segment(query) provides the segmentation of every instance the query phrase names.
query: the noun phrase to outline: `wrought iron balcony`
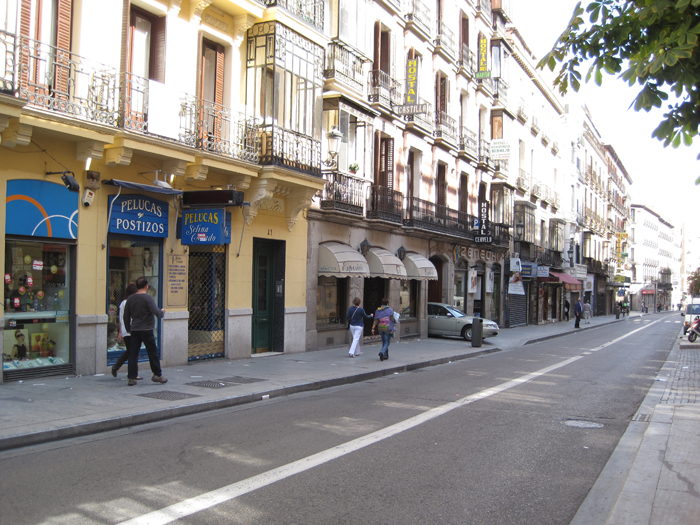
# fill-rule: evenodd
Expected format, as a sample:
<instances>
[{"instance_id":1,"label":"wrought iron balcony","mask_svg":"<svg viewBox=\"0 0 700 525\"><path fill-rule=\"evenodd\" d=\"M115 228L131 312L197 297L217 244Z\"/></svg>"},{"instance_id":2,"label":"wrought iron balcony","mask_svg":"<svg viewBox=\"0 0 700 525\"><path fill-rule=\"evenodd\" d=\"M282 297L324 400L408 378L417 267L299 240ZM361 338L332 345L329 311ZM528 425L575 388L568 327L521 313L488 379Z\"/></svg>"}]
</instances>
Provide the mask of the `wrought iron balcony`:
<instances>
[{"instance_id":1,"label":"wrought iron balcony","mask_svg":"<svg viewBox=\"0 0 700 525\"><path fill-rule=\"evenodd\" d=\"M487 167L493 167L490 160L491 151L490 142L482 138L479 142L479 152L478 163Z\"/></svg>"},{"instance_id":2,"label":"wrought iron balcony","mask_svg":"<svg viewBox=\"0 0 700 525\"><path fill-rule=\"evenodd\" d=\"M251 162L257 163L260 146L260 133L257 121L242 114L234 114L228 107L203 100L192 98L183 102L181 106L181 141L188 145L203 150Z\"/></svg>"},{"instance_id":3,"label":"wrought iron balcony","mask_svg":"<svg viewBox=\"0 0 700 525\"><path fill-rule=\"evenodd\" d=\"M476 133L472 131L465 127L462 127L460 136L459 145L459 150L461 154L467 155L475 159L477 158L477 139Z\"/></svg>"},{"instance_id":4,"label":"wrought iron balcony","mask_svg":"<svg viewBox=\"0 0 700 525\"><path fill-rule=\"evenodd\" d=\"M527 122L528 118L529 118L527 109L525 103L523 99L520 99L517 112L517 118L523 123Z\"/></svg>"},{"instance_id":5,"label":"wrought iron balcony","mask_svg":"<svg viewBox=\"0 0 700 525\"><path fill-rule=\"evenodd\" d=\"M577 212L576 215L577 225L583 227L585 227L586 223L585 215L581 212Z\"/></svg>"},{"instance_id":6,"label":"wrought iron balcony","mask_svg":"<svg viewBox=\"0 0 700 525\"><path fill-rule=\"evenodd\" d=\"M372 103L378 103L390 109L394 105L402 105L401 88L401 84L396 80L392 78L386 73L380 70L372 70L369 75L369 101Z\"/></svg>"},{"instance_id":7,"label":"wrought iron balcony","mask_svg":"<svg viewBox=\"0 0 700 525\"><path fill-rule=\"evenodd\" d=\"M367 201L367 219L378 219L401 224L402 220L403 204L403 194L399 192L386 187L375 185L369 186L369 193Z\"/></svg>"},{"instance_id":8,"label":"wrought iron balcony","mask_svg":"<svg viewBox=\"0 0 700 525\"><path fill-rule=\"evenodd\" d=\"M494 82L492 78L490 77L486 77L488 78L481 78L477 79L478 87L483 89L492 95L494 92Z\"/></svg>"},{"instance_id":9,"label":"wrought iron balcony","mask_svg":"<svg viewBox=\"0 0 700 525\"><path fill-rule=\"evenodd\" d=\"M147 120L149 112L149 80L129 73L123 73L120 77L120 85L119 89L120 95L119 125L129 131L144 133L148 131Z\"/></svg>"},{"instance_id":10,"label":"wrought iron balcony","mask_svg":"<svg viewBox=\"0 0 700 525\"><path fill-rule=\"evenodd\" d=\"M412 123L419 126L428 133L433 134L435 127L435 115L433 111L431 103L419 97L418 103L422 105L427 105L427 113L418 113L404 116L406 122Z\"/></svg>"},{"instance_id":11,"label":"wrought iron balcony","mask_svg":"<svg viewBox=\"0 0 700 525\"><path fill-rule=\"evenodd\" d=\"M493 80L494 84L494 98L503 106L507 106L508 85L503 79L497 78Z\"/></svg>"},{"instance_id":12,"label":"wrought iron balcony","mask_svg":"<svg viewBox=\"0 0 700 525\"><path fill-rule=\"evenodd\" d=\"M462 237L466 237L470 230L470 215L450 208L444 205L439 205L435 203L414 197L410 199L406 211L406 215L403 222L404 226L429 230Z\"/></svg>"},{"instance_id":13,"label":"wrought iron balcony","mask_svg":"<svg viewBox=\"0 0 700 525\"><path fill-rule=\"evenodd\" d=\"M268 7L274 7L278 6L283 8L290 13L323 32L324 10L324 0L264 0L264 4Z\"/></svg>"},{"instance_id":14,"label":"wrought iron balcony","mask_svg":"<svg viewBox=\"0 0 700 525\"><path fill-rule=\"evenodd\" d=\"M364 212L363 208L365 197L365 188L368 184L366 180L349 174L342 173L338 171L324 172L324 176L327 180L320 203L322 210L333 210L363 216Z\"/></svg>"},{"instance_id":15,"label":"wrought iron balcony","mask_svg":"<svg viewBox=\"0 0 700 525\"><path fill-rule=\"evenodd\" d=\"M542 198L543 192L543 187L542 183L538 180L537 179L533 179L532 184L531 194L536 197L538 198Z\"/></svg>"},{"instance_id":16,"label":"wrought iron balcony","mask_svg":"<svg viewBox=\"0 0 700 525\"><path fill-rule=\"evenodd\" d=\"M437 25L437 36L434 43L435 43L436 47L442 50L450 57L454 60L456 52L456 44L454 34L444 22L440 21Z\"/></svg>"},{"instance_id":17,"label":"wrought iron balcony","mask_svg":"<svg viewBox=\"0 0 700 525\"><path fill-rule=\"evenodd\" d=\"M328 79L333 78L339 80L362 94L364 86L363 63L366 59L349 47L337 42L330 42L326 55L326 68L323 75Z\"/></svg>"},{"instance_id":18,"label":"wrought iron balcony","mask_svg":"<svg viewBox=\"0 0 700 525\"><path fill-rule=\"evenodd\" d=\"M438 111L436 114L436 122L434 134L436 138L447 140L453 143L457 143L457 127L456 120L443 111Z\"/></svg>"},{"instance_id":19,"label":"wrought iron balcony","mask_svg":"<svg viewBox=\"0 0 700 525\"><path fill-rule=\"evenodd\" d=\"M505 224L492 223L490 226L490 229L493 235L494 245L500 247L509 247L511 238L509 231L509 225Z\"/></svg>"},{"instance_id":20,"label":"wrought iron balcony","mask_svg":"<svg viewBox=\"0 0 700 525\"><path fill-rule=\"evenodd\" d=\"M467 74L468 76L473 77L474 73L475 55L473 51L471 51L466 43L462 43L460 50L460 56L458 62L458 66L460 67L460 71Z\"/></svg>"},{"instance_id":21,"label":"wrought iron balcony","mask_svg":"<svg viewBox=\"0 0 700 525\"><path fill-rule=\"evenodd\" d=\"M8 94L14 94L16 89L15 66L15 59L17 36L11 33L0 29L0 56L3 66L0 66L0 92Z\"/></svg>"},{"instance_id":22,"label":"wrought iron balcony","mask_svg":"<svg viewBox=\"0 0 700 525\"><path fill-rule=\"evenodd\" d=\"M552 207L556 209L560 208L560 197L557 191L551 191L551 195L550 202Z\"/></svg>"},{"instance_id":23,"label":"wrought iron balcony","mask_svg":"<svg viewBox=\"0 0 700 525\"><path fill-rule=\"evenodd\" d=\"M259 158L259 163L263 165L275 165L285 167L320 177L321 145L320 141L306 135L274 125L260 126L261 132L261 144Z\"/></svg>"},{"instance_id":24,"label":"wrought iron balcony","mask_svg":"<svg viewBox=\"0 0 700 525\"><path fill-rule=\"evenodd\" d=\"M530 178L529 173L522 169L519 170L520 175L516 180L516 186L520 189L525 192L529 191L530 187Z\"/></svg>"},{"instance_id":25,"label":"wrought iron balcony","mask_svg":"<svg viewBox=\"0 0 700 525\"><path fill-rule=\"evenodd\" d=\"M19 43L17 78L14 79L15 89L19 98L26 100L29 106L52 112L61 113L71 117L111 126L117 125L117 71L109 66L85 59L68 51L21 36ZM11 87L12 82L7 82L5 77L14 75L7 69L12 68L13 60L9 55L11 44L10 34L5 33L5 70L3 80L3 89Z\"/></svg>"},{"instance_id":26,"label":"wrought iron balcony","mask_svg":"<svg viewBox=\"0 0 700 525\"><path fill-rule=\"evenodd\" d=\"M406 7L407 11L404 17L407 22L408 27L414 26L425 34L429 39L431 36L431 31L432 21L431 10L420 0L406 0Z\"/></svg>"},{"instance_id":27,"label":"wrought iron balcony","mask_svg":"<svg viewBox=\"0 0 700 525\"><path fill-rule=\"evenodd\" d=\"M501 174L506 177L508 176L509 170L509 164L508 160L495 160L493 161L495 169L496 172Z\"/></svg>"}]
</instances>

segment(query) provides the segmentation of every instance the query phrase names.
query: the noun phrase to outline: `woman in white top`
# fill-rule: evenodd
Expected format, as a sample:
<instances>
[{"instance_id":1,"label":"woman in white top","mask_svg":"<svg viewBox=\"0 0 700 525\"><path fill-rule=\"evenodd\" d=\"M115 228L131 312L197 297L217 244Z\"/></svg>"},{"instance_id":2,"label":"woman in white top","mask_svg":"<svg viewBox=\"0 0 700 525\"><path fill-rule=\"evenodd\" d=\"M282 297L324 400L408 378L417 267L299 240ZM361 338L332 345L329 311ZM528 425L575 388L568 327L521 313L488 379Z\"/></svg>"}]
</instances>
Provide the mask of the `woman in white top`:
<instances>
[{"instance_id":1,"label":"woman in white top","mask_svg":"<svg viewBox=\"0 0 700 525\"><path fill-rule=\"evenodd\" d=\"M117 377L117 372L128 359L129 355L129 347L130 333L126 331L125 325L123 320L124 310L127 298L131 295L137 292L136 284L131 283L126 287L125 296L119 307L119 318L118 316L120 334L123 341L126 346L126 349L111 368L111 372L114 377ZM142 379L141 377L137 377L137 379Z\"/></svg>"}]
</instances>

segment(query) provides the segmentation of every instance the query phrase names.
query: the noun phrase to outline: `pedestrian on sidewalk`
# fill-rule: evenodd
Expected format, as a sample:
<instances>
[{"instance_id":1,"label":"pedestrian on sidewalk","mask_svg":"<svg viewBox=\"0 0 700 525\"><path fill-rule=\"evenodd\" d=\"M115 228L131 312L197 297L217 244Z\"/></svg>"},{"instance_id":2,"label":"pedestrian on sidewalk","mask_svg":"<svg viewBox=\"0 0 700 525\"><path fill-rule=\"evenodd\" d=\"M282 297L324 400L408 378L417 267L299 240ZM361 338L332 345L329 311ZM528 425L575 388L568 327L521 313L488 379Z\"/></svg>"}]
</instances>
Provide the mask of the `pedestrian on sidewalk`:
<instances>
[{"instance_id":1,"label":"pedestrian on sidewalk","mask_svg":"<svg viewBox=\"0 0 700 525\"><path fill-rule=\"evenodd\" d=\"M567 323L570 319L570 303L567 298L566 300L565 298L564 305L564 312L566 319Z\"/></svg>"},{"instance_id":2,"label":"pedestrian on sidewalk","mask_svg":"<svg viewBox=\"0 0 700 525\"><path fill-rule=\"evenodd\" d=\"M583 317L584 315L585 324L591 324L590 322L592 311L589 301L587 301L583 306Z\"/></svg>"},{"instance_id":3,"label":"pedestrian on sidewalk","mask_svg":"<svg viewBox=\"0 0 700 525\"><path fill-rule=\"evenodd\" d=\"M130 334L126 329L123 318L124 314L124 311L127 299L137 291L136 285L134 283L130 283L126 288L124 298L120 304L119 309L119 315L118 320L119 324L120 336L125 346L126 350L121 355L111 369L112 376L116 378L119 370L124 363L128 360L130 351ZM137 377L136 380L141 380L141 377Z\"/></svg>"},{"instance_id":4,"label":"pedestrian on sidewalk","mask_svg":"<svg viewBox=\"0 0 700 525\"><path fill-rule=\"evenodd\" d=\"M574 307L575 321L575 329L581 328L580 327L580 322L583 310L582 299L579 297Z\"/></svg>"},{"instance_id":5,"label":"pedestrian on sidewalk","mask_svg":"<svg viewBox=\"0 0 700 525\"><path fill-rule=\"evenodd\" d=\"M349 308L347 316L350 331L353 339L349 351L349 356L353 358L362 354L359 348L359 344L360 338L364 329L364 319L372 319L373 315L372 314L368 315L360 305L361 301L359 297L355 297L353 301L353 306Z\"/></svg>"},{"instance_id":6,"label":"pedestrian on sidewalk","mask_svg":"<svg viewBox=\"0 0 700 525\"><path fill-rule=\"evenodd\" d=\"M142 343L146 346L151 370L153 374L152 381L159 383L166 383L167 379L163 377L157 352L157 348L153 331L155 327L155 321L154 316L162 318L166 310L158 308L152 296L148 294L148 280L144 277L139 277L136 282L137 291L126 300L123 319L127 332L131 333L130 350L128 361L128 386L135 386L138 375L138 356Z\"/></svg>"},{"instance_id":7,"label":"pedestrian on sidewalk","mask_svg":"<svg viewBox=\"0 0 700 525\"><path fill-rule=\"evenodd\" d=\"M382 298L382 304L377 310L374 315L374 321L372 329L372 334L375 334L375 329L379 331L382 341L382 347L379 353L380 361L382 361L389 358L388 351L390 341L394 333L394 312L388 305L388 298Z\"/></svg>"}]
</instances>

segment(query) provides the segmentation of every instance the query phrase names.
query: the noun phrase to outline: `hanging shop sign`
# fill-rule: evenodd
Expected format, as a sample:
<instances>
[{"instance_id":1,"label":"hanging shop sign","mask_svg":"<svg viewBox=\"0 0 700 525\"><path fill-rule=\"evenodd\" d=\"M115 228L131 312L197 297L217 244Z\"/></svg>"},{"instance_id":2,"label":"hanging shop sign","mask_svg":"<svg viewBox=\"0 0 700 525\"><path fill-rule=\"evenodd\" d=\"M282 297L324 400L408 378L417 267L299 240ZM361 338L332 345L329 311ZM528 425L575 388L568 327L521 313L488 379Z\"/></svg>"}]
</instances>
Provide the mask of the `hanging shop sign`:
<instances>
[{"instance_id":1,"label":"hanging shop sign","mask_svg":"<svg viewBox=\"0 0 700 525\"><path fill-rule=\"evenodd\" d=\"M203 209L192 209L184 211L178 223L177 237L180 238L183 245L220 245L230 243L231 239L230 214L223 209L213 209L205 208Z\"/></svg>"},{"instance_id":2,"label":"hanging shop sign","mask_svg":"<svg viewBox=\"0 0 700 525\"><path fill-rule=\"evenodd\" d=\"M510 160L511 145L511 141L508 139L494 139L491 141L491 145L490 156L491 160Z\"/></svg>"},{"instance_id":3,"label":"hanging shop sign","mask_svg":"<svg viewBox=\"0 0 700 525\"><path fill-rule=\"evenodd\" d=\"M550 266L538 266L537 269L537 277L549 277Z\"/></svg>"},{"instance_id":4,"label":"hanging shop sign","mask_svg":"<svg viewBox=\"0 0 700 525\"><path fill-rule=\"evenodd\" d=\"M167 202L140 195L127 195L116 197L110 197L111 215L109 225L109 233L126 234L164 238L168 237L168 228L169 206Z\"/></svg>"},{"instance_id":5,"label":"hanging shop sign","mask_svg":"<svg viewBox=\"0 0 700 525\"><path fill-rule=\"evenodd\" d=\"M485 200L479 200L479 215L478 234L475 238L475 243L480 244L486 244L484 243L493 244L493 236L489 235L489 231L488 227L489 223L489 202Z\"/></svg>"},{"instance_id":6,"label":"hanging shop sign","mask_svg":"<svg viewBox=\"0 0 700 525\"><path fill-rule=\"evenodd\" d=\"M41 180L27 180L22 179L7 181L6 206L6 217L5 234L54 238L77 239L78 224L77 219L79 200L79 194L68 191L64 185Z\"/></svg>"},{"instance_id":7,"label":"hanging shop sign","mask_svg":"<svg viewBox=\"0 0 700 525\"><path fill-rule=\"evenodd\" d=\"M428 112L428 105L419 103L418 92L419 63L418 59L407 59L406 66L406 91L404 99L404 105L400 105L394 106L393 110L399 115L410 115Z\"/></svg>"},{"instance_id":8,"label":"hanging shop sign","mask_svg":"<svg viewBox=\"0 0 700 525\"><path fill-rule=\"evenodd\" d=\"M538 266L536 263L522 262L521 260L522 269L521 274L523 278L532 278L537 276L537 270Z\"/></svg>"},{"instance_id":9,"label":"hanging shop sign","mask_svg":"<svg viewBox=\"0 0 700 525\"><path fill-rule=\"evenodd\" d=\"M491 76L491 72L488 69L488 62L487 58L488 54L488 40L483 36L479 37L478 54L478 69L475 75L477 79L489 78Z\"/></svg>"}]
</instances>

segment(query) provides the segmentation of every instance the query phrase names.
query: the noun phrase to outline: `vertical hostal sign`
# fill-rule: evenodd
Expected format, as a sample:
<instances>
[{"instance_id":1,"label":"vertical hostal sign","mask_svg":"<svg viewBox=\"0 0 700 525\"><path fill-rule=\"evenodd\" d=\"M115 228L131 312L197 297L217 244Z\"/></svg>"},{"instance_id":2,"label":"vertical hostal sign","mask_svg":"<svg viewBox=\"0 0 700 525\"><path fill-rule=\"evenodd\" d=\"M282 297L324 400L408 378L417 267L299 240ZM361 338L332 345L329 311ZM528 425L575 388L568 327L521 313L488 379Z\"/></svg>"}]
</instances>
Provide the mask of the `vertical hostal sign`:
<instances>
[{"instance_id":1,"label":"vertical hostal sign","mask_svg":"<svg viewBox=\"0 0 700 525\"><path fill-rule=\"evenodd\" d=\"M490 72L488 69L488 41L484 35L480 35L478 46L478 69L476 73L476 79L489 78L490 76Z\"/></svg>"},{"instance_id":2,"label":"vertical hostal sign","mask_svg":"<svg viewBox=\"0 0 700 525\"><path fill-rule=\"evenodd\" d=\"M475 238L475 242L479 244L486 243L493 243L493 236L489 234L489 202L484 199L478 202L479 209L478 210L479 215L478 218L478 234Z\"/></svg>"},{"instance_id":3,"label":"vertical hostal sign","mask_svg":"<svg viewBox=\"0 0 700 525\"><path fill-rule=\"evenodd\" d=\"M405 105L418 104L418 60L414 58L407 60L406 68L407 90L406 88Z\"/></svg>"}]
</instances>

